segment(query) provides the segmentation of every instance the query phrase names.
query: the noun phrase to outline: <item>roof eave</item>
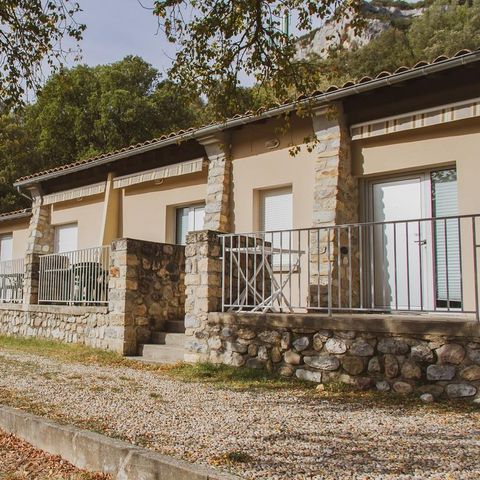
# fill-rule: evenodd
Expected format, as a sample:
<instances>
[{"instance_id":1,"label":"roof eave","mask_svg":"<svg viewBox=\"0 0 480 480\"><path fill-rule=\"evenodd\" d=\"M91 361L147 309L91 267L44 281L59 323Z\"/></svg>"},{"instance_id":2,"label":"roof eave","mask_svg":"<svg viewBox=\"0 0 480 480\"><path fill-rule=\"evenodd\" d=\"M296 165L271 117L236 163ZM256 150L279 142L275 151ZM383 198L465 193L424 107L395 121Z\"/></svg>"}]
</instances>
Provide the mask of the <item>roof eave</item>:
<instances>
[{"instance_id":1,"label":"roof eave","mask_svg":"<svg viewBox=\"0 0 480 480\"><path fill-rule=\"evenodd\" d=\"M8 213L0 215L0 223L8 221L31 217L32 213L30 209L24 209L26 210L16 212L12 212L11 214Z\"/></svg>"},{"instance_id":2,"label":"roof eave","mask_svg":"<svg viewBox=\"0 0 480 480\"><path fill-rule=\"evenodd\" d=\"M106 156L97 160L77 165L67 169L57 171L15 182L14 187L23 187L40 183L44 181L91 168L97 166L103 165L170 145L204 137L225 130L263 119L275 117L305 106L312 106L319 107L326 104L337 101L349 96L363 93L380 88L397 84L413 79L469 64L480 60L480 50L473 52L394 74L386 77L372 79L363 83L356 84L289 103L270 109L261 113L232 119L212 125L201 127L196 130L176 135L144 145Z\"/></svg>"}]
</instances>

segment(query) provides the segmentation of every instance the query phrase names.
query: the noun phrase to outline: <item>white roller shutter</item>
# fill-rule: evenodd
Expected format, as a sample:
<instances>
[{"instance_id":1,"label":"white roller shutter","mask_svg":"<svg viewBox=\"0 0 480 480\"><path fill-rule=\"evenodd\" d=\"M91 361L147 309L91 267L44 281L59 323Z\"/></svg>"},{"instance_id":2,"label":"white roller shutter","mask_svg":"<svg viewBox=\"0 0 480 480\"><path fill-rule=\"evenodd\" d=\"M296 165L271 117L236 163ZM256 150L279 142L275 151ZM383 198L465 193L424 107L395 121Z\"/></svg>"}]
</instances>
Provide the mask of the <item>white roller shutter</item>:
<instances>
[{"instance_id":1,"label":"white roller shutter","mask_svg":"<svg viewBox=\"0 0 480 480\"><path fill-rule=\"evenodd\" d=\"M460 241L459 228L457 219L441 220L436 222L435 237L437 300L444 301L448 300L457 302L461 301L460 256ZM455 170L447 170L432 173L432 192L433 212L435 217L443 217L447 216L458 215L458 195L456 174Z\"/></svg>"},{"instance_id":2,"label":"white roller shutter","mask_svg":"<svg viewBox=\"0 0 480 480\"><path fill-rule=\"evenodd\" d=\"M71 224L61 225L55 227L55 253L63 253L77 250L78 246L78 226L75 222Z\"/></svg>"},{"instance_id":3,"label":"white roller shutter","mask_svg":"<svg viewBox=\"0 0 480 480\"><path fill-rule=\"evenodd\" d=\"M291 188L283 188L262 192L261 211L262 224L261 229L266 232L278 231L275 233L265 235L265 240L272 243L273 247L282 250L273 256L273 265L277 267L287 264L293 260L289 253L291 241L291 237L290 232L282 232L293 228L293 211L292 192Z\"/></svg>"},{"instance_id":4,"label":"white roller shutter","mask_svg":"<svg viewBox=\"0 0 480 480\"><path fill-rule=\"evenodd\" d=\"M5 234L0 236L0 261L7 261L12 260L13 252L13 238L12 234Z\"/></svg>"},{"instance_id":5,"label":"white roller shutter","mask_svg":"<svg viewBox=\"0 0 480 480\"><path fill-rule=\"evenodd\" d=\"M289 230L293 228L293 217L292 194L291 188L281 188L283 189L278 189L262 192L262 213L262 231L283 230Z\"/></svg>"}]
</instances>

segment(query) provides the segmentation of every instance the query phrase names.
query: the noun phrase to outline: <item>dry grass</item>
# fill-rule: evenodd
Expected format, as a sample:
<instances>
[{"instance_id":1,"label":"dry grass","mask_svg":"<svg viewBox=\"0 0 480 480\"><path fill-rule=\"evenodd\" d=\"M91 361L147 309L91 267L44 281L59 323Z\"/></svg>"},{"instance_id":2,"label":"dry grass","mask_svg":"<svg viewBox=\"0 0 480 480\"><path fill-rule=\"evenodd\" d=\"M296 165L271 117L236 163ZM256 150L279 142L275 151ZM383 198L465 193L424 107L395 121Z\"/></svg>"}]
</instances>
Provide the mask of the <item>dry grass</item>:
<instances>
[{"instance_id":1,"label":"dry grass","mask_svg":"<svg viewBox=\"0 0 480 480\"><path fill-rule=\"evenodd\" d=\"M185 382L194 382L208 384L215 387L236 390L292 390L307 395L319 396L329 401L391 406L393 405L403 409L423 408L432 411L461 412L478 411L479 407L466 400L451 401L446 399L430 404L423 404L416 395L400 395L390 392L384 393L373 390L360 391L348 385L339 383L327 384L323 391L316 390L316 384L295 379L284 378L262 370L247 368L238 368L225 365L215 365L210 363L162 365L148 364L127 359L119 354L76 344L67 344L52 340L0 336L0 350L12 352L20 352L47 357L66 363L92 364L122 369L126 368L150 372ZM26 369L26 363L19 367ZM30 368L35 366L28 364Z\"/></svg>"}]
</instances>

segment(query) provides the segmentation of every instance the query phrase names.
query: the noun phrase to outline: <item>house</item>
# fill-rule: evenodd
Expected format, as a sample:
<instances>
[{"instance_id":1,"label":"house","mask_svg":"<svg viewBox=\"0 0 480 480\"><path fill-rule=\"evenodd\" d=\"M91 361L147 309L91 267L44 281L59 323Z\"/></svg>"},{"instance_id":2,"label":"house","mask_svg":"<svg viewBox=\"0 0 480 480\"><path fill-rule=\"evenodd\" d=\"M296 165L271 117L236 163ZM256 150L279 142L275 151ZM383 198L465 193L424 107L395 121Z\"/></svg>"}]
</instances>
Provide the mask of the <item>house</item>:
<instances>
[{"instance_id":1,"label":"house","mask_svg":"<svg viewBox=\"0 0 480 480\"><path fill-rule=\"evenodd\" d=\"M480 51L463 51L458 54L352 82L253 113L236 116L221 123L183 131L19 179L15 187L32 199L32 210L0 217L0 256L2 261L26 259L16 274L25 273L21 295L6 292L0 312L0 331L51 336L134 354L140 345L162 337L162 329L183 330L183 311L185 316L187 358L278 369L283 374L318 380L342 375L351 382L386 374L385 358L394 365L391 386L402 392L423 381L452 381L451 396L476 390L480 374L465 387L461 371L480 362L478 323L479 309L478 262L480 198L478 194L478 147L480 143ZM84 323L80 330L65 329L67 316ZM445 363L462 366L453 370L443 368ZM291 154L297 144L301 151Z\"/></svg>"}]
</instances>

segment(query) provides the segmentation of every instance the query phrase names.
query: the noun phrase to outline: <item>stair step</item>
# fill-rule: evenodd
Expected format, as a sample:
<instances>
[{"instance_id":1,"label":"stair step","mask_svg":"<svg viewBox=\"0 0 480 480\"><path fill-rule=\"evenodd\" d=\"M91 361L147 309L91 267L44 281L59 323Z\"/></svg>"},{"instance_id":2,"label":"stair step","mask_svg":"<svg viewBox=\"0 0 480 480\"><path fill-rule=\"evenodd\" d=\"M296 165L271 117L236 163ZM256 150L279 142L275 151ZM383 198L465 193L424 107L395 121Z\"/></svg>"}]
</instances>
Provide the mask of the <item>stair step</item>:
<instances>
[{"instance_id":1,"label":"stair step","mask_svg":"<svg viewBox=\"0 0 480 480\"><path fill-rule=\"evenodd\" d=\"M184 347L166 345L150 344L144 344L140 346L140 356L142 357L142 361L157 363L169 364L181 362L184 360Z\"/></svg>"},{"instance_id":2,"label":"stair step","mask_svg":"<svg viewBox=\"0 0 480 480\"><path fill-rule=\"evenodd\" d=\"M185 342L185 333L175 333L165 332L161 332L153 332L152 335L151 340L153 344L165 345L178 346L183 346Z\"/></svg>"},{"instance_id":3,"label":"stair step","mask_svg":"<svg viewBox=\"0 0 480 480\"><path fill-rule=\"evenodd\" d=\"M167 320L165 323L165 331L171 333L184 333L185 331L185 327L184 320L182 319L180 320Z\"/></svg>"}]
</instances>

